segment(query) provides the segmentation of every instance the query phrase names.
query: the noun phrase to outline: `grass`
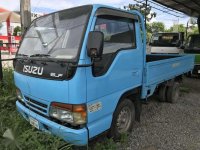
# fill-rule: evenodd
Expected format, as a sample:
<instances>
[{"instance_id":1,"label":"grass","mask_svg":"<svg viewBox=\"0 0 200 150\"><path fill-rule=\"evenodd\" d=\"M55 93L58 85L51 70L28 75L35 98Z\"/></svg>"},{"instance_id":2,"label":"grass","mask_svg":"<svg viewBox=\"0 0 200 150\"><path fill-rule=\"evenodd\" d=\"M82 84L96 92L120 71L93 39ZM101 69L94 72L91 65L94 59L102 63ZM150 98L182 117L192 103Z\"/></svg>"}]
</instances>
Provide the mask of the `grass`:
<instances>
[{"instance_id":1,"label":"grass","mask_svg":"<svg viewBox=\"0 0 200 150\"><path fill-rule=\"evenodd\" d=\"M16 109L15 103L16 101L15 91L15 87L13 79L13 70L8 68L3 71L4 77L4 79L2 83L0 83L0 149L7 150L62 150L68 150L72 149L71 145L67 144L66 142L59 138L55 136L53 136L43 132L41 132L34 128L24 119L20 116ZM119 144L119 142L123 144L127 142L127 136L123 135L120 141L116 144L112 139L107 139L106 137L105 141L96 143L90 148L88 149L105 150L113 150L117 149L117 145Z\"/></svg>"}]
</instances>

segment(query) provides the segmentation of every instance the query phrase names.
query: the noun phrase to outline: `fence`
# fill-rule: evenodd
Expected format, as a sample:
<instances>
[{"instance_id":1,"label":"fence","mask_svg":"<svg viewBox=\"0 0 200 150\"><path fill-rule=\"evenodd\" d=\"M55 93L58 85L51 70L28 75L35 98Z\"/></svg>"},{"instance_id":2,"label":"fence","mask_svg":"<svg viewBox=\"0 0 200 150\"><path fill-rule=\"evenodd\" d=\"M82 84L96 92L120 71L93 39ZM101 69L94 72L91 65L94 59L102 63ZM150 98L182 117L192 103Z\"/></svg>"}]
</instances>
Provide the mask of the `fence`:
<instances>
[{"instance_id":1,"label":"fence","mask_svg":"<svg viewBox=\"0 0 200 150\"><path fill-rule=\"evenodd\" d=\"M11 54L16 53L17 49L18 49L19 43L0 43L0 51L6 51L10 53Z\"/></svg>"},{"instance_id":2,"label":"fence","mask_svg":"<svg viewBox=\"0 0 200 150\"><path fill-rule=\"evenodd\" d=\"M16 52L18 48L19 44L20 43L2 43L1 41L0 46L0 82L3 81L3 70L6 69L13 69L13 62L15 55L14 55Z\"/></svg>"}]
</instances>

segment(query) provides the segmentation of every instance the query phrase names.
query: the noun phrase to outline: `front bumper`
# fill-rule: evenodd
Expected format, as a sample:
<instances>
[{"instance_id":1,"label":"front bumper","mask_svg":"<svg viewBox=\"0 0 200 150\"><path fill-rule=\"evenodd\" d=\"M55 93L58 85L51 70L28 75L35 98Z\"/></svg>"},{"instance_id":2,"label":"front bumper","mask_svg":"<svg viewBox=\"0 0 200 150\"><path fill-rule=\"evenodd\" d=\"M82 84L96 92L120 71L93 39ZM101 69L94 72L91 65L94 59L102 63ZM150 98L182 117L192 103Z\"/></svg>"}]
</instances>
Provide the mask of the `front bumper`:
<instances>
[{"instance_id":1,"label":"front bumper","mask_svg":"<svg viewBox=\"0 0 200 150\"><path fill-rule=\"evenodd\" d=\"M193 70L192 73L193 74L200 75L200 64L196 65L195 65Z\"/></svg>"},{"instance_id":2,"label":"front bumper","mask_svg":"<svg viewBox=\"0 0 200 150\"><path fill-rule=\"evenodd\" d=\"M86 128L78 129L73 129L63 126L52 121L35 113L27 108L17 101L16 104L18 110L21 115L28 121L29 121L29 117L31 117L35 119L39 122L39 129L42 131L46 132L51 133L59 137L72 144L77 145L86 145L88 142L88 133Z\"/></svg>"}]
</instances>

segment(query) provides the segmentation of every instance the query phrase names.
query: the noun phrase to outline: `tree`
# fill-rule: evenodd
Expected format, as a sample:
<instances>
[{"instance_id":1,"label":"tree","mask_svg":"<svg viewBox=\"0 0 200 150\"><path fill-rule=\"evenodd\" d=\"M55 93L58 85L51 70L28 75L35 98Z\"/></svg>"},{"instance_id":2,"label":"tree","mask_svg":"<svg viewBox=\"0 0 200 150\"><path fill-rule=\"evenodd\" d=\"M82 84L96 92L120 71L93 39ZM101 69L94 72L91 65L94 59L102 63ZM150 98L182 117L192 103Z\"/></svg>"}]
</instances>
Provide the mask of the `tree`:
<instances>
[{"instance_id":1,"label":"tree","mask_svg":"<svg viewBox=\"0 0 200 150\"><path fill-rule=\"evenodd\" d=\"M196 26L192 28L192 33L195 34L199 34L199 30L197 26Z\"/></svg>"},{"instance_id":2,"label":"tree","mask_svg":"<svg viewBox=\"0 0 200 150\"><path fill-rule=\"evenodd\" d=\"M187 36L195 34L199 34L199 31L197 26L190 26L187 30Z\"/></svg>"},{"instance_id":3,"label":"tree","mask_svg":"<svg viewBox=\"0 0 200 150\"><path fill-rule=\"evenodd\" d=\"M17 33L21 33L21 27L17 26L14 28L14 32L13 35L16 36L19 34Z\"/></svg>"},{"instance_id":4,"label":"tree","mask_svg":"<svg viewBox=\"0 0 200 150\"><path fill-rule=\"evenodd\" d=\"M147 27L147 30L149 30L150 33L154 33L154 32L164 32L165 31L165 26L164 23L161 22L154 22L150 24L149 27ZM149 29L148 29L149 28Z\"/></svg>"},{"instance_id":5,"label":"tree","mask_svg":"<svg viewBox=\"0 0 200 150\"><path fill-rule=\"evenodd\" d=\"M194 25L189 27L188 28L187 30L188 34L199 34L199 31L197 26Z\"/></svg>"},{"instance_id":6,"label":"tree","mask_svg":"<svg viewBox=\"0 0 200 150\"><path fill-rule=\"evenodd\" d=\"M186 26L185 28L183 24L177 24L172 26L167 30L165 31L172 32L186 32Z\"/></svg>"},{"instance_id":7,"label":"tree","mask_svg":"<svg viewBox=\"0 0 200 150\"><path fill-rule=\"evenodd\" d=\"M129 10L138 10L141 14L142 12L143 16L146 16L147 21L150 21L151 19L156 17L156 13L151 11L152 6L151 8L151 6L147 4L147 5L144 3L139 3L139 2L136 4L129 4L128 6L124 6L124 9Z\"/></svg>"},{"instance_id":8,"label":"tree","mask_svg":"<svg viewBox=\"0 0 200 150\"><path fill-rule=\"evenodd\" d=\"M156 16L156 13L151 11L151 6L149 5L145 5L147 4L139 2L136 0L134 0L138 3L136 4L129 4L128 6L124 6L124 9L129 10L137 10L144 16L146 16L146 20L149 21L153 18L157 17ZM150 30L151 32L150 24L146 23L146 30L147 40L148 42L151 36L151 34Z\"/></svg>"}]
</instances>

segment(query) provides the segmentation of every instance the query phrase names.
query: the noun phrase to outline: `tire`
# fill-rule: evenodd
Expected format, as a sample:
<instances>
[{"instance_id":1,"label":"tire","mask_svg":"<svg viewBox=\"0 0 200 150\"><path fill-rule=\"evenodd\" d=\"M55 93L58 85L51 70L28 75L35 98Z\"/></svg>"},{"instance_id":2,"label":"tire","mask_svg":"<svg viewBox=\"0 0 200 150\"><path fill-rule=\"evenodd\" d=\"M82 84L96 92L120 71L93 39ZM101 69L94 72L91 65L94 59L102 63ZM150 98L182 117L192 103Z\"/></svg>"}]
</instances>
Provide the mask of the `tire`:
<instances>
[{"instance_id":1,"label":"tire","mask_svg":"<svg viewBox=\"0 0 200 150\"><path fill-rule=\"evenodd\" d=\"M166 98L167 86L165 85L161 85L159 88L158 97L159 95L159 101L162 102L166 102Z\"/></svg>"},{"instance_id":2,"label":"tire","mask_svg":"<svg viewBox=\"0 0 200 150\"><path fill-rule=\"evenodd\" d=\"M115 139L113 140L118 140L120 139L120 135L129 132L131 132L133 124L135 120L135 107L133 102L132 101L128 99L123 99L118 105L113 115L113 118L110 130L108 134L108 137Z\"/></svg>"},{"instance_id":3,"label":"tire","mask_svg":"<svg viewBox=\"0 0 200 150\"><path fill-rule=\"evenodd\" d=\"M177 82L176 81L173 85L168 87L167 92L167 102L172 103L176 103L178 101L180 93L180 84Z\"/></svg>"},{"instance_id":4,"label":"tire","mask_svg":"<svg viewBox=\"0 0 200 150\"><path fill-rule=\"evenodd\" d=\"M191 78L192 76L192 72L190 72L192 71L188 72L184 75L186 75L186 77Z\"/></svg>"}]
</instances>

